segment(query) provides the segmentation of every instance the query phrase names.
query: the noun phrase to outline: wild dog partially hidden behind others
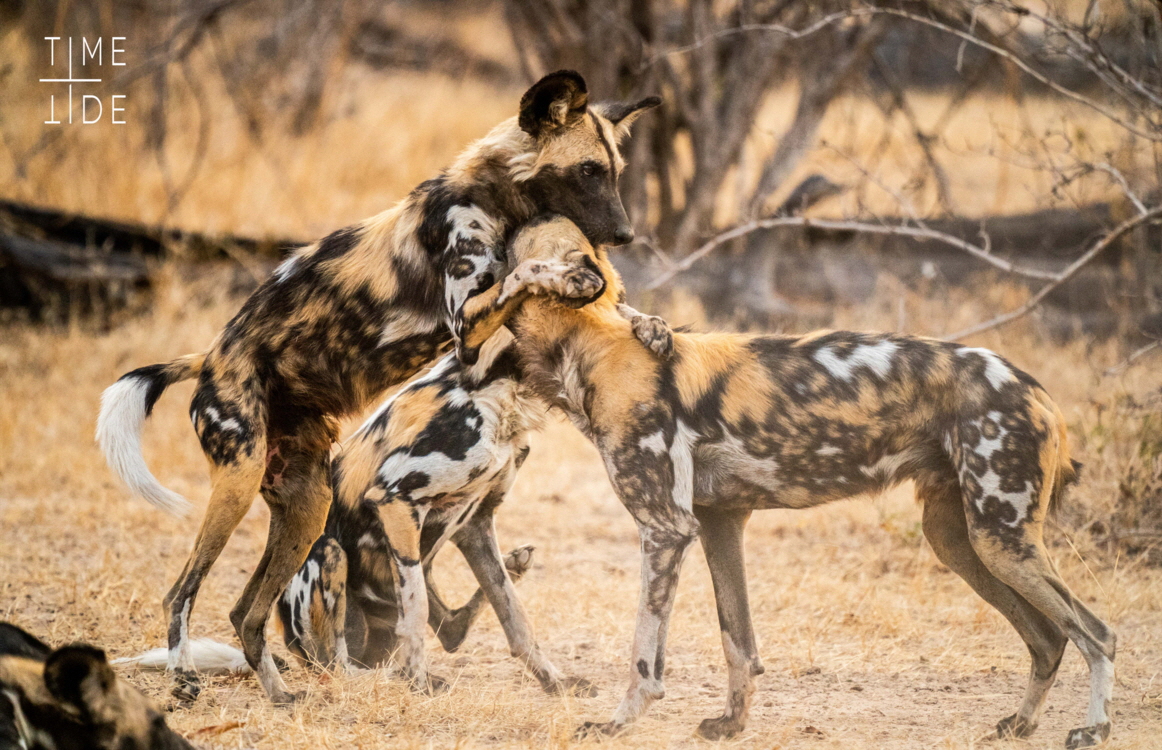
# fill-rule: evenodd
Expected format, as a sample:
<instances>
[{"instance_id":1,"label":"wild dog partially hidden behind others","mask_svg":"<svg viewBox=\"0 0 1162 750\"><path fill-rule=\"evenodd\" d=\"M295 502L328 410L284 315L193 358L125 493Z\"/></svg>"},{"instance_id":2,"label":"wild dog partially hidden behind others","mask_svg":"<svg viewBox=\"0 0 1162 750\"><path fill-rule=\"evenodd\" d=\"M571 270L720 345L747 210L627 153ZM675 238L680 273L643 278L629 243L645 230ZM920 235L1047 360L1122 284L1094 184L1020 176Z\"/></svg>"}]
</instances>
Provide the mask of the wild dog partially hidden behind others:
<instances>
[{"instance_id":1,"label":"wild dog partially hidden behind others","mask_svg":"<svg viewBox=\"0 0 1162 750\"><path fill-rule=\"evenodd\" d=\"M645 352L616 308L615 290L609 288L601 299L577 311L540 298L527 302L512 322L526 386L567 413L598 447L616 492L639 526L643 556L642 579L629 689L609 723L585 725L582 730L613 734L632 722L663 694L665 639L681 562L692 539L700 536L712 577L729 674L728 702L723 716L703 721L698 731L706 738L728 737L744 729L756 677L763 672L751 627L741 533L753 509L802 508L880 490L912 478L923 506L923 530L937 556L1013 624L1032 654L1032 671L1022 705L996 726L997 735L1024 737L1034 730L1068 640L1078 647L1090 667L1091 693L1085 725L1068 733L1067 748L1095 746L1109 735L1115 637L1111 629L1070 593L1047 557L1041 533L1046 515L1076 477L1062 414L1037 382L991 351L903 335L822 331L802 336L673 333L673 357L662 360ZM578 229L563 220L534 227L544 241L585 243ZM608 274L609 259L598 249L595 263Z\"/></svg>"},{"instance_id":2,"label":"wild dog partially hidden behind others","mask_svg":"<svg viewBox=\"0 0 1162 750\"><path fill-rule=\"evenodd\" d=\"M146 697L114 673L101 650L85 644L75 644L53 649L25 631L9 623L0 622L0 750L193 750L193 746L167 726L164 716Z\"/></svg>"},{"instance_id":3,"label":"wild dog partially hidden behind others","mask_svg":"<svg viewBox=\"0 0 1162 750\"><path fill-rule=\"evenodd\" d=\"M355 434L345 440L334 462L334 496L325 532L279 602L279 613L288 647L310 661L347 666L350 659L372 666L394 652L405 675L419 688L439 689L445 682L427 672L423 639L426 623L435 629L446 649L459 644L474 613L472 603L450 615L433 590L427 574L430 561L446 540L452 539L465 556L504 629L512 651L549 692L570 690L593 694L592 686L585 679L565 677L539 648L509 576L528 565L519 549L505 568L493 530L493 516L529 451L529 432L540 425L546 408L523 388L510 333L501 328L487 341L476 364L466 366L452 353L389 399ZM592 257L567 235L560 243L527 228L518 233L516 242L532 236L542 240L511 253L522 261L506 279L502 297L520 293L522 276L543 274L542 263L597 269ZM669 349L669 331L660 319L637 316L635 330L639 343L664 356ZM607 267L601 277L617 291L621 284L614 270Z\"/></svg>"},{"instance_id":4,"label":"wild dog partially hidden behind others","mask_svg":"<svg viewBox=\"0 0 1162 750\"><path fill-rule=\"evenodd\" d=\"M249 662L273 702L292 701L266 645L265 626L269 612L323 530L330 494L329 450L337 435L338 418L359 411L384 390L407 379L454 341L459 358L470 364L487 336L480 332L508 315L517 303L500 295L505 244L515 227L548 210L570 217L593 242L623 244L634 236L618 195L618 177L625 165L617 145L640 112L659 103L655 97L630 105L589 105L585 83L579 74L566 70L545 77L524 93L518 114L469 147L448 170L421 185L394 208L300 250L255 291L206 352L131 371L104 393L97 434L111 467L136 492L160 507L178 511L188 504L153 478L140 453L140 429L163 391L177 381L199 378L189 413L211 469L212 492L204 521L185 569L164 600L169 618L169 667L175 675L175 695L192 700L200 689L189 646L188 621L200 584L258 492L272 512L266 550L230 616ZM567 295L568 276L555 272L522 280L526 290Z\"/></svg>"}]
</instances>

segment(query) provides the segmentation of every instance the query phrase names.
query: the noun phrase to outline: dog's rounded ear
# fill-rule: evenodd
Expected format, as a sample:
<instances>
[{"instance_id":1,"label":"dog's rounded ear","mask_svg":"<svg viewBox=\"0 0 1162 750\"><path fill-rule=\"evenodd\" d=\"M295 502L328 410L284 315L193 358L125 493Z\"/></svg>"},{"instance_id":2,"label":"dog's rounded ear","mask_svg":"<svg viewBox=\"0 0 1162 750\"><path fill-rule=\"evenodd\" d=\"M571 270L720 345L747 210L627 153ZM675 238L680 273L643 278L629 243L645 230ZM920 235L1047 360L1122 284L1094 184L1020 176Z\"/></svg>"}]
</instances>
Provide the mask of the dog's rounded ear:
<instances>
[{"instance_id":1,"label":"dog's rounded ear","mask_svg":"<svg viewBox=\"0 0 1162 750\"><path fill-rule=\"evenodd\" d=\"M587 111L588 97L586 83L581 75L572 70L562 70L547 75L532 86L521 99L518 122L521 129L534 138L540 138L561 128L571 126L581 121Z\"/></svg>"},{"instance_id":2,"label":"dog's rounded ear","mask_svg":"<svg viewBox=\"0 0 1162 750\"><path fill-rule=\"evenodd\" d=\"M611 122L615 129L616 135L619 141L627 135L634 121L644 112L658 106L662 103L662 98L655 96L651 96L634 103L628 103L616 102L597 105L599 113Z\"/></svg>"},{"instance_id":3,"label":"dog's rounded ear","mask_svg":"<svg viewBox=\"0 0 1162 750\"><path fill-rule=\"evenodd\" d=\"M116 686L116 677L102 650L83 644L75 644L60 648L49 655L44 666L44 683L50 694L62 704L90 720L107 721L109 717L111 698Z\"/></svg>"}]
</instances>

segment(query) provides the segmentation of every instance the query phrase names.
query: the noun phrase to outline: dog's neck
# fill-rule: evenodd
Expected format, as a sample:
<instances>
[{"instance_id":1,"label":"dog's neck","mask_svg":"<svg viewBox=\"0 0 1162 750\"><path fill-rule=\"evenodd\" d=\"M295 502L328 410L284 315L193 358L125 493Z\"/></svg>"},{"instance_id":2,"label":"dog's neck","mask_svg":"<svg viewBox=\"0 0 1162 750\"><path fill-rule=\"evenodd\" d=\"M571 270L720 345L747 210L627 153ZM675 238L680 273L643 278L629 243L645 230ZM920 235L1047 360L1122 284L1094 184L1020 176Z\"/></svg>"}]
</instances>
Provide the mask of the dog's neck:
<instances>
[{"instance_id":1,"label":"dog's neck","mask_svg":"<svg viewBox=\"0 0 1162 750\"><path fill-rule=\"evenodd\" d=\"M578 309L572 309L549 297L536 297L525 302L512 323L516 338L516 347L524 375L523 384L538 397L564 410L580 429L590 433L590 405L587 390L599 370L626 367L628 372L652 364L653 358L637 339L629 322L618 313L617 306L624 289L621 279L602 248L596 254L597 265L607 282L605 292L595 302Z\"/></svg>"}]
</instances>

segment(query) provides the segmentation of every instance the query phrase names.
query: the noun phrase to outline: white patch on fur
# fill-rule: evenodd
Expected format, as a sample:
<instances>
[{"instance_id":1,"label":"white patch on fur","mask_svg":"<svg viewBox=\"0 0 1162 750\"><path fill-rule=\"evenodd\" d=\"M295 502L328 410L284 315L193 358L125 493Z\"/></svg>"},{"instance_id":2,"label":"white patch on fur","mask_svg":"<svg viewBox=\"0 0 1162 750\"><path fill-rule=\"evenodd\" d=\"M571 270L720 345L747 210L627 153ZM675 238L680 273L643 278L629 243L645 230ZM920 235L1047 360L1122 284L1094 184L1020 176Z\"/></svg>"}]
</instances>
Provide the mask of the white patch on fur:
<instances>
[{"instance_id":1,"label":"white patch on fur","mask_svg":"<svg viewBox=\"0 0 1162 750\"><path fill-rule=\"evenodd\" d=\"M21 697L16 691L5 689L2 693L12 705L14 721L20 743L17 747L21 748L34 747L39 748L43 747L47 750L55 750L56 746L52 737L46 732L32 725L28 720L21 707Z\"/></svg>"},{"instance_id":2,"label":"white patch on fur","mask_svg":"<svg viewBox=\"0 0 1162 750\"><path fill-rule=\"evenodd\" d=\"M781 490L781 482L779 478L780 467L774 458L753 456L746 448L745 444L734 434L724 431L722 439L715 443L707 443L700 446L700 457L704 456L706 464L712 468L705 475L712 477L733 477L776 494Z\"/></svg>"},{"instance_id":3,"label":"white patch on fur","mask_svg":"<svg viewBox=\"0 0 1162 750\"><path fill-rule=\"evenodd\" d=\"M508 163L509 174L511 179L515 182L520 183L528 180L535 176L538 170L537 152L531 151L517 154L509 158Z\"/></svg>"},{"instance_id":4,"label":"white patch on fur","mask_svg":"<svg viewBox=\"0 0 1162 750\"><path fill-rule=\"evenodd\" d=\"M400 310L395 313L394 317L385 324L378 340L378 346L383 347L409 337L434 331L440 324L439 320L430 316L418 314L404 310Z\"/></svg>"},{"instance_id":5,"label":"white patch on fur","mask_svg":"<svg viewBox=\"0 0 1162 750\"><path fill-rule=\"evenodd\" d=\"M663 430L659 430L651 435L644 437L639 440L639 447L644 450L648 450L656 454L661 454L666 452L666 448Z\"/></svg>"},{"instance_id":6,"label":"white patch on fur","mask_svg":"<svg viewBox=\"0 0 1162 750\"><path fill-rule=\"evenodd\" d=\"M864 344L857 346L848 357L841 359L830 346L821 347L813 357L834 376L846 381L851 380L857 367L864 366L868 367L881 379L886 377L891 370L892 358L899 348L898 344L890 340L883 340L874 345Z\"/></svg>"},{"instance_id":7,"label":"white patch on fur","mask_svg":"<svg viewBox=\"0 0 1162 750\"><path fill-rule=\"evenodd\" d=\"M301 255L295 254L281 263L274 271L272 275L275 279L275 283L281 283L285 281L294 274L301 260Z\"/></svg>"},{"instance_id":8,"label":"white patch on fur","mask_svg":"<svg viewBox=\"0 0 1162 750\"><path fill-rule=\"evenodd\" d=\"M454 206L448 209L446 217L451 226L449 234L449 241L450 245L461 239L476 239L488 247L494 246L501 236L501 225L481 209L474 205L468 206Z\"/></svg>"},{"instance_id":9,"label":"white patch on fur","mask_svg":"<svg viewBox=\"0 0 1162 750\"><path fill-rule=\"evenodd\" d=\"M1107 657L1099 652L1095 654L1083 650L1090 669L1091 690L1086 722L1086 726L1096 726L1110 721L1107 711L1109 703L1112 699L1115 680L1114 663Z\"/></svg>"},{"instance_id":10,"label":"white patch on fur","mask_svg":"<svg viewBox=\"0 0 1162 750\"><path fill-rule=\"evenodd\" d=\"M894 480L899 470L903 465L915 456L911 451L902 451L898 453L884 455L875 463L869 466L861 466L860 471L867 477L889 482Z\"/></svg>"},{"instance_id":11,"label":"white patch on fur","mask_svg":"<svg viewBox=\"0 0 1162 750\"><path fill-rule=\"evenodd\" d=\"M1015 376L998 355L988 349L964 347L956 350L957 355L961 357L976 354L986 361L985 376L994 390L998 390L1004 385L1015 380Z\"/></svg>"},{"instance_id":12,"label":"white patch on fur","mask_svg":"<svg viewBox=\"0 0 1162 750\"><path fill-rule=\"evenodd\" d=\"M985 499L990 496L995 496L1000 503L1012 506L1016 512L1015 519L1009 525L1014 527L1020 524L1026 516L1030 504L1033 500L1033 492L1027 480L1025 484L1025 490L1020 492L1007 492L1002 490L1000 486L1001 477L992 469L991 456L1002 448L1007 431L1001 426L1002 413L993 410L986 417L997 425L997 436L992 439L985 438L983 434L973 452L985 460L987 471L982 475L976 477L982 491L977 503L978 510L984 512ZM968 473L967 463L962 462L961 474ZM983 418L975 423L978 430L984 422Z\"/></svg>"},{"instance_id":13,"label":"white patch on fur","mask_svg":"<svg viewBox=\"0 0 1162 750\"><path fill-rule=\"evenodd\" d=\"M152 475L142 455L141 434L146 417L145 402L150 381L135 377L123 377L104 391L97 423L96 437L111 469L133 492L153 505L179 517L185 516L192 506L184 497L166 488Z\"/></svg>"},{"instance_id":14,"label":"white patch on fur","mask_svg":"<svg viewBox=\"0 0 1162 750\"><path fill-rule=\"evenodd\" d=\"M470 294L477 289L480 275L491 269L499 276L503 266L495 251L501 240L502 226L498 221L474 205L466 206L454 206L448 209L446 217L451 226L448 239L448 248L451 252L459 240L478 240L488 249L483 255L466 255L461 257L473 264L473 271L464 277L447 279L445 286L445 301L448 313L453 316L462 308ZM454 330L454 334L459 337L461 332Z\"/></svg>"},{"instance_id":15,"label":"white patch on fur","mask_svg":"<svg viewBox=\"0 0 1162 750\"><path fill-rule=\"evenodd\" d=\"M251 670L241 650L208 638L200 638L191 642L190 647L194 667L198 673L214 675L219 674L249 674ZM117 665L126 665L145 670L164 670L168 668L168 650L164 648L156 648L134 657L115 659L111 663Z\"/></svg>"},{"instance_id":16,"label":"white patch on fur","mask_svg":"<svg viewBox=\"0 0 1162 750\"><path fill-rule=\"evenodd\" d=\"M188 621L192 600L186 599L179 617L179 641L177 647L169 649L167 653L166 670L173 671L178 669L193 670L192 654L188 630Z\"/></svg>"},{"instance_id":17,"label":"white patch on fur","mask_svg":"<svg viewBox=\"0 0 1162 750\"><path fill-rule=\"evenodd\" d=\"M824 456L831 456L841 454L842 450L840 447L825 443L816 451L817 455Z\"/></svg>"},{"instance_id":18,"label":"white patch on fur","mask_svg":"<svg viewBox=\"0 0 1162 750\"><path fill-rule=\"evenodd\" d=\"M670 454L674 475L674 484L672 490L672 498L679 507L688 512L692 512L693 502L693 447L698 435L678 419L670 450Z\"/></svg>"},{"instance_id":19,"label":"white patch on fur","mask_svg":"<svg viewBox=\"0 0 1162 750\"><path fill-rule=\"evenodd\" d=\"M466 373L473 382L480 382L486 375L496 360L514 340L514 336L508 328L502 326L480 347L476 363L466 369Z\"/></svg>"}]
</instances>

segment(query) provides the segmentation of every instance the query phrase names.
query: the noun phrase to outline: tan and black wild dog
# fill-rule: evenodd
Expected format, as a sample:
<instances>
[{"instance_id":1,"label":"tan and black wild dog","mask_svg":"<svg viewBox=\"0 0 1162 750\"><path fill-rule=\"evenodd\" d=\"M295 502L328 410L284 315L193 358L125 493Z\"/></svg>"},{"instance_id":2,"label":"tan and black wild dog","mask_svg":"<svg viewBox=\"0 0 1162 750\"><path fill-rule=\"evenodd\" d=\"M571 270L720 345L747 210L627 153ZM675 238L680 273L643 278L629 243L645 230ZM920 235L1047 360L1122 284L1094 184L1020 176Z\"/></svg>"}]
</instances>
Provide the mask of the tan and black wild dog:
<instances>
[{"instance_id":1,"label":"tan and black wild dog","mask_svg":"<svg viewBox=\"0 0 1162 750\"><path fill-rule=\"evenodd\" d=\"M454 341L460 359L470 364L487 336L480 332L511 312L518 300L500 297L505 245L515 228L544 211L569 216L594 243L624 244L634 237L618 193L618 177L624 166L617 144L637 116L660 100L589 106L585 81L573 71L560 71L538 81L522 97L518 114L469 147L449 169L418 187L393 209L322 239L286 260L253 294L205 352L133 370L104 393L96 435L112 468L133 490L157 506L177 511L189 504L153 478L141 455L140 429L163 391L175 382L198 378L189 413L211 469L212 494L192 554L165 600L169 621L169 668L175 675L175 696L193 699L200 689L189 646L188 621L201 582L258 492L272 512L265 552L230 616L247 659L273 702L292 701L266 645L265 626L269 612L323 530L331 495L329 451L337 436L339 418L359 411L386 389L407 379ZM529 292L567 294L574 278L554 272L522 279Z\"/></svg>"},{"instance_id":2,"label":"tan and black wild dog","mask_svg":"<svg viewBox=\"0 0 1162 750\"><path fill-rule=\"evenodd\" d=\"M1085 726L1068 733L1067 748L1094 746L1109 735L1115 635L1065 586L1047 557L1042 536L1044 519L1076 476L1062 414L1037 382L991 351L905 335L822 331L802 336L673 333L673 354L668 360L649 355L616 308L618 290L612 280L600 300L576 310L542 299L529 300L512 320L525 386L568 414L598 447L616 492L638 524L644 558L629 689L609 723L585 725L581 730L613 734L635 720L663 693L665 639L681 562L691 540L700 536L712 576L729 675L727 707L722 716L703 721L698 731L706 738L728 737L744 729L756 677L763 672L752 629L743 559L742 532L753 509L809 507L914 480L923 508L923 529L937 556L1009 620L1027 644L1032 657L1030 680L1020 709L997 724L997 735L1025 737L1034 730L1068 640L1077 645L1090 667L1091 693ZM549 243L571 239L579 249L588 246L583 235L565 219L533 227ZM616 280L605 253L590 250L607 279Z\"/></svg>"},{"instance_id":3,"label":"tan and black wild dog","mask_svg":"<svg viewBox=\"0 0 1162 750\"><path fill-rule=\"evenodd\" d=\"M347 668L351 661L374 667L394 652L406 676L419 688L438 689L444 681L428 674L422 637L429 623L449 651L459 645L484 595L491 602L513 651L548 692L594 692L588 681L563 676L538 647L510 579L527 567L529 550L516 550L502 561L492 521L529 450L529 432L541 425L546 407L522 387L511 332L501 328L486 342L476 363L467 366L451 353L386 401L355 434L346 439L333 461L333 499L325 531L279 601L279 614L288 648L309 662ZM506 277L502 297L522 293L521 275L545 273L536 264L547 262L564 267L589 268L595 261L566 234L557 241L532 229L547 219L535 219L518 232L510 258L521 257L521 263ZM427 576L431 560L449 538L460 548L482 587L466 606L449 614ZM661 319L633 315L636 339L662 357L668 355L670 333ZM607 269L605 278L620 288L616 275Z\"/></svg>"},{"instance_id":4,"label":"tan and black wild dog","mask_svg":"<svg viewBox=\"0 0 1162 750\"><path fill-rule=\"evenodd\" d=\"M164 715L143 695L127 682L117 677L102 650L86 644L73 644L54 649L15 625L0 621L0 750L193 750L193 746L167 726Z\"/></svg>"}]
</instances>

